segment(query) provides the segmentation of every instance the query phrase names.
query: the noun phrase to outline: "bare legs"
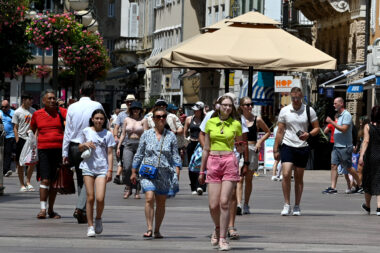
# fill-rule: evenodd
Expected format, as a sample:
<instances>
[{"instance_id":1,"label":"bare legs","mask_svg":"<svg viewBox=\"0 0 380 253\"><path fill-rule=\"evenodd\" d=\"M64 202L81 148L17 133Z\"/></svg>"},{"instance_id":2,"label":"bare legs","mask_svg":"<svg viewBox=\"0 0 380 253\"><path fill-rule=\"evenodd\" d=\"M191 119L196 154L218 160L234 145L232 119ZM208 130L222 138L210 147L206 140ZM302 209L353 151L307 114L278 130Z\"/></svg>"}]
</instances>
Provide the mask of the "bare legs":
<instances>
[{"instance_id":1,"label":"bare legs","mask_svg":"<svg viewBox=\"0 0 380 253\"><path fill-rule=\"evenodd\" d=\"M145 200L146 198L145 207L145 214L147 225L148 230L153 230L153 219L155 219L155 227L154 232L157 236L160 230L160 227L164 218L165 213L166 195L158 195L153 192L153 191L149 191L145 193ZM156 210L154 213L154 202L156 202Z\"/></svg>"},{"instance_id":2,"label":"bare legs","mask_svg":"<svg viewBox=\"0 0 380 253\"><path fill-rule=\"evenodd\" d=\"M248 170L245 176L238 182L236 191L237 193L237 204L240 205L241 205L243 192L243 184L245 181L244 198L244 204L247 205L249 204L250 197L252 192L252 183L254 171Z\"/></svg>"},{"instance_id":3,"label":"bare legs","mask_svg":"<svg viewBox=\"0 0 380 253\"><path fill-rule=\"evenodd\" d=\"M40 202L44 202L45 204L43 208L41 205L41 213L46 213L46 203L48 200L48 213L53 213L54 211L54 205L57 193L57 191L53 189L52 189L50 180L46 179L43 179L41 182L40 188L39 193L40 191Z\"/></svg>"},{"instance_id":4,"label":"bare legs","mask_svg":"<svg viewBox=\"0 0 380 253\"><path fill-rule=\"evenodd\" d=\"M26 183L25 185L24 176L24 170L25 166L20 166L17 162L17 167L19 180L21 188L23 186L27 187L25 186L31 185L30 181L34 170L34 165L27 166L27 176Z\"/></svg>"},{"instance_id":5,"label":"bare legs","mask_svg":"<svg viewBox=\"0 0 380 253\"><path fill-rule=\"evenodd\" d=\"M337 182L338 176L337 165L333 164L331 164L331 188L336 189ZM355 169L351 167L352 168L348 168L347 170L352 176L357 183L357 186L360 186L362 182L361 183L361 179L358 174L355 170ZM351 188L350 186L349 188Z\"/></svg>"},{"instance_id":6,"label":"bare legs","mask_svg":"<svg viewBox=\"0 0 380 253\"><path fill-rule=\"evenodd\" d=\"M211 216L216 228L220 227L220 237L226 238L228 222L229 222L229 214L230 210L229 206L231 201L231 197L233 192L233 189L237 183L229 181L224 181L221 183L209 183L209 207Z\"/></svg>"},{"instance_id":7,"label":"bare legs","mask_svg":"<svg viewBox=\"0 0 380 253\"><path fill-rule=\"evenodd\" d=\"M372 195L371 195L367 193L365 193L365 202L367 207L370 208ZM380 208L380 195L378 195L376 196L377 200L377 208Z\"/></svg>"},{"instance_id":8,"label":"bare legs","mask_svg":"<svg viewBox=\"0 0 380 253\"><path fill-rule=\"evenodd\" d=\"M292 173L293 163L289 163L287 162L282 164L282 168L283 178L282 184L283 192L285 203L290 205L290 201L291 181L291 177ZM302 197L303 189L304 183L303 185L304 168L294 167L295 197L295 205L299 205Z\"/></svg>"},{"instance_id":9,"label":"bare legs","mask_svg":"<svg viewBox=\"0 0 380 253\"><path fill-rule=\"evenodd\" d=\"M101 219L104 208L104 203L106 188L106 178L104 177L97 177L95 178L91 176L84 176L84 181L86 189L87 195L86 211L87 215L88 226L93 226L93 210L95 199L95 195L96 197L96 219ZM95 190L94 188L95 185ZM96 189L96 194L95 192Z\"/></svg>"}]
</instances>

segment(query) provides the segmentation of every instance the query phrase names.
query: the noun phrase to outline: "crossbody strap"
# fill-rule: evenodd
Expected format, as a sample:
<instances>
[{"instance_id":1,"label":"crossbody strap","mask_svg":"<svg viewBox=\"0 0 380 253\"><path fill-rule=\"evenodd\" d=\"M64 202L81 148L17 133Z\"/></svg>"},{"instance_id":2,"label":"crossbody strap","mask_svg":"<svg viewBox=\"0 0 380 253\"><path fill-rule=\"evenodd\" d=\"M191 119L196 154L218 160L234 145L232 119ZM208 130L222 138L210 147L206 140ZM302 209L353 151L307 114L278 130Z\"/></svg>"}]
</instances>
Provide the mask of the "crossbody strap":
<instances>
[{"instance_id":1,"label":"crossbody strap","mask_svg":"<svg viewBox=\"0 0 380 253\"><path fill-rule=\"evenodd\" d=\"M57 107L57 109L60 119L63 131L65 131L64 119L62 115L59 107Z\"/></svg>"},{"instance_id":2,"label":"crossbody strap","mask_svg":"<svg viewBox=\"0 0 380 253\"><path fill-rule=\"evenodd\" d=\"M164 129L164 136L160 138L163 138L161 144L159 157L158 162L157 169L159 167L160 163L160 159L162 151L163 144L166 136L166 131L168 130Z\"/></svg>"}]
</instances>

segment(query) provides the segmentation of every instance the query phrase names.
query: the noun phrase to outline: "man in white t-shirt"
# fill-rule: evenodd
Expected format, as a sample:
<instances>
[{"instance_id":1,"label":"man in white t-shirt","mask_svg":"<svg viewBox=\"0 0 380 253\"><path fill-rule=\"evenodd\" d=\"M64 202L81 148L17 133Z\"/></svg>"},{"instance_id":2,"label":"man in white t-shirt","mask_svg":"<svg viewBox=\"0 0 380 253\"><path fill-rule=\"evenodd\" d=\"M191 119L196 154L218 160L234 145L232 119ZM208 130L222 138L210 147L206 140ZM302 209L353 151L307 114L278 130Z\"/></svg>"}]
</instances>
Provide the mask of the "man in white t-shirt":
<instances>
[{"instance_id":1,"label":"man in white t-shirt","mask_svg":"<svg viewBox=\"0 0 380 253\"><path fill-rule=\"evenodd\" d=\"M303 189L303 180L304 170L307 164L309 155L309 149L307 139L318 134L319 130L319 123L315 111L310 107L310 121L313 129L309 132L309 122L307 114L307 106L302 103L303 95L301 89L297 87L291 89L290 95L292 103L281 109L278 119L278 129L273 150L274 156L275 159L282 162L282 166L283 178L282 185L285 203L281 215L286 216L290 215L292 213L292 209L290 203L291 177L292 173L292 169L294 166L295 196L295 203L293 211L294 216L301 216L300 205Z\"/></svg>"},{"instance_id":2,"label":"man in white t-shirt","mask_svg":"<svg viewBox=\"0 0 380 253\"><path fill-rule=\"evenodd\" d=\"M24 166L20 166L19 160L21 152L26 142L28 136L27 132L29 128L32 116L32 115L36 110L30 106L33 104L33 97L28 94L23 94L21 97L22 104L15 112L12 119L12 123L14 124L14 130L16 145L16 163L18 171L18 175L21 187L20 191L24 192L29 191L35 191L34 187L32 186L30 182L34 169L34 165L28 165L26 184L24 181Z\"/></svg>"}]
</instances>

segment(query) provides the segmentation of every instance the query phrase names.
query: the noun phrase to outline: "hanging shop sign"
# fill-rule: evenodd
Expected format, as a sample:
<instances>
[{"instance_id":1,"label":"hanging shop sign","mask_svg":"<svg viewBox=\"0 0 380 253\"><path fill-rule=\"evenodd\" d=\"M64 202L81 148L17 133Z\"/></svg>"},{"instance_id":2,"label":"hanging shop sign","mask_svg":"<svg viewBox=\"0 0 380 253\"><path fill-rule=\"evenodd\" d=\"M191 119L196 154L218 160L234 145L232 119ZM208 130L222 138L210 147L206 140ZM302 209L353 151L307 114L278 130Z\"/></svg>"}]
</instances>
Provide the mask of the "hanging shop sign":
<instances>
[{"instance_id":1,"label":"hanging shop sign","mask_svg":"<svg viewBox=\"0 0 380 253\"><path fill-rule=\"evenodd\" d=\"M330 98L334 98L334 88L326 88L326 97Z\"/></svg>"},{"instance_id":2,"label":"hanging shop sign","mask_svg":"<svg viewBox=\"0 0 380 253\"><path fill-rule=\"evenodd\" d=\"M347 90L347 93L359 93L363 92L363 85L350 85Z\"/></svg>"},{"instance_id":3,"label":"hanging shop sign","mask_svg":"<svg viewBox=\"0 0 380 253\"><path fill-rule=\"evenodd\" d=\"M290 92L290 90L294 87L301 87L300 79L294 79L293 76L275 76L275 92Z\"/></svg>"}]
</instances>

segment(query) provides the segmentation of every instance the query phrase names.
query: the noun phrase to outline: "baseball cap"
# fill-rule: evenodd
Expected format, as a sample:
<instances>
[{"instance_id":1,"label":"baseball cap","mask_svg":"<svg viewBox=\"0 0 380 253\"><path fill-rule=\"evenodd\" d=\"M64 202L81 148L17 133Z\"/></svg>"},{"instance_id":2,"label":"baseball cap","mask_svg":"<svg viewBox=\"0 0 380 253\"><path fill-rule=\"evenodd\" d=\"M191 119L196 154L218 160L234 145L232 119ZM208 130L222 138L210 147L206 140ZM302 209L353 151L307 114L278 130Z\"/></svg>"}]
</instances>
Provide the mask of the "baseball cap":
<instances>
[{"instance_id":1,"label":"baseball cap","mask_svg":"<svg viewBox=\"0 0 380 253\"><path fill-rule=\"evenodd\" d=\"M162 99L158 99L155 103L155 106L166 106L167 108L168 105L166 101Z\"/></svg>"},{"instance_id":2,"label":"baseball cap","mask_svg":"<svg viewBox=\"0 0 380 253\"><path fill-rule=\"evenodd\" d=\"M198 101L198 103L197 101L193 107L190 108L195 111L197 110L200 110L204 108L204 103L200 101Z\"/></svg>"},{"instance_id":3,"label":"baseball cap","mask_svg":"<svg viewBox=\"0 0 380 253\"><path fill-rule=\"evenodd\" d=\"M168 104L166 111L167 109L167 111L174 110L178 110L178 107L176 105L172 104Z\"/></svg>"},{"instance_id":4,"label":"baseball cap","mask_svg":"<svg viewBox=\"0 0 380 253\"><path fill-rule=\"evenodd\" d=\"M121 103L120 109L122 110L126 110L127 108L127 106L124 102L122 105Z\"/></svg>"},{"instance_id":5,"label":"baseball cap","mask_svg":"<svg viewBox=\"0 0 380 253\"><path fill-rule=\"evenodd\" d=\"M127 95L125 100L128 101L134 101L135 100L135 96L133 94L129 94Z\"/></svg>"}]
</instances>

